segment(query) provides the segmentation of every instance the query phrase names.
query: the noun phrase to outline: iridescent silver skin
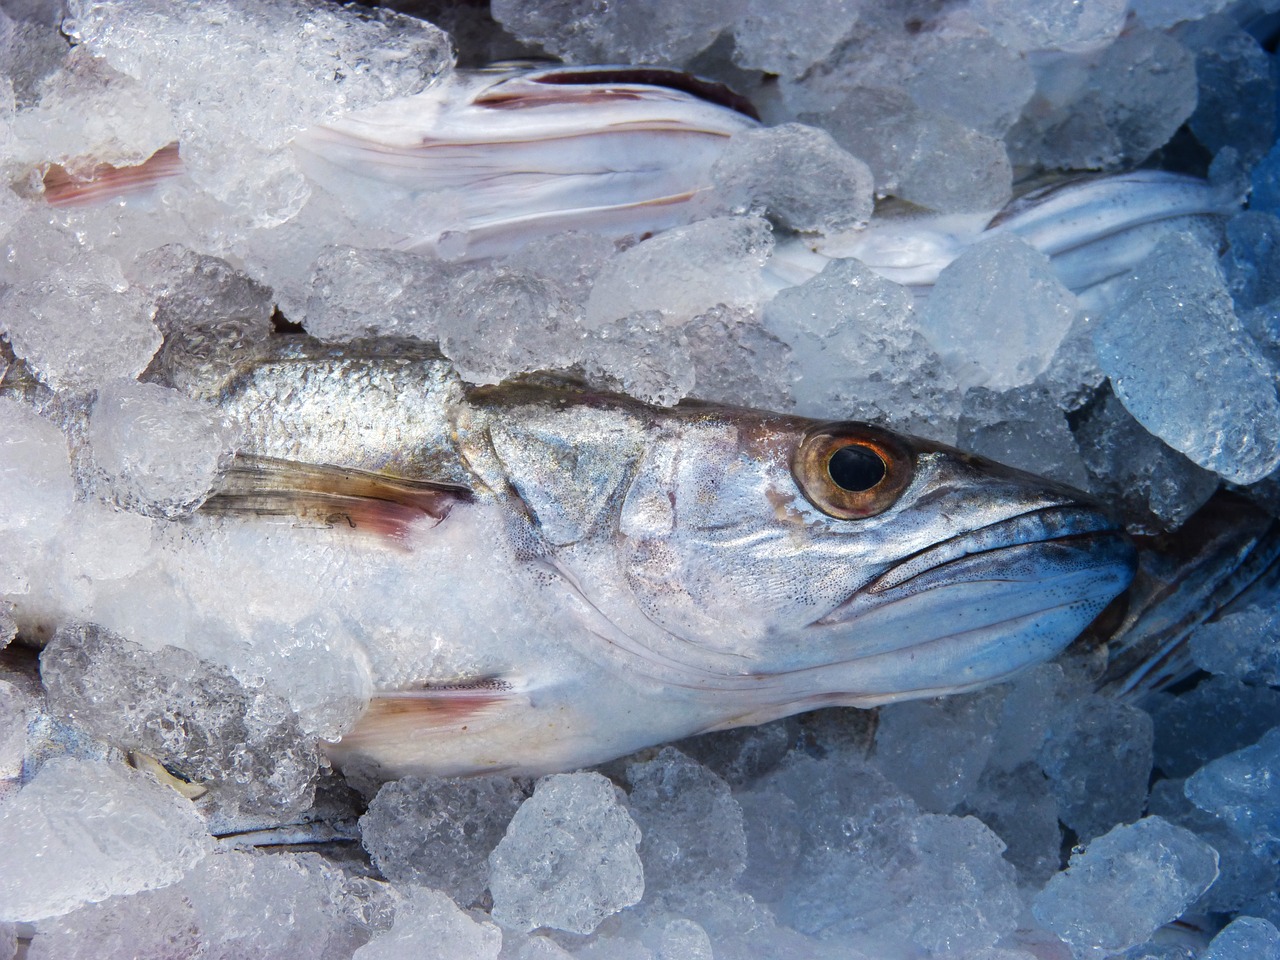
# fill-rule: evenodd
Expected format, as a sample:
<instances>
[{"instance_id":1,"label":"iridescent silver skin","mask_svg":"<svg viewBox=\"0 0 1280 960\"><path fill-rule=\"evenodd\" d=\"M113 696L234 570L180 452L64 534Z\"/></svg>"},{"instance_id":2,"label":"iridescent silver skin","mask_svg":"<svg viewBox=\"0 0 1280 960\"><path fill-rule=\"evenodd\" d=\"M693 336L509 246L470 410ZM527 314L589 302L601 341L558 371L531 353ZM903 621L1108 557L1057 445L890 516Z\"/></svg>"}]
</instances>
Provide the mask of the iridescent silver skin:
<instances>
[{"instance_id":1,"label":"iridescent silver skin","mask_svg":"<svg viewBox=\"0 0 1280 960\"><path fill-rule=\"evenodd\" d=\"M754 723L827 704L866 706L977 688L1058 654L1131 581L1134 549L1106 512L1084 494L943 446L858 424L829 424L755 411L692 404L666 409L570 386L533 382L472 389L458 380L447 363L425 348L383 343L326 348L304 338L282 338L270 355L242 364L205 393L245 429L242 462L332 464L423 483L439 482L449 505L384 542L410 565L447 555L447 563L411 586L425 609L442 613L500 597L508 618L469 635L441 637L425 626L420 673L377 676L378 650L370 651L380 695L365 722L332 750L338 762L375 766L378 776L499 770L535 773L578 767L697 732ZM834 481L827 453L847 445L874 456L885 474L864 490L846 490ZM257 513L244 470L206 508L236 524L268 524L284 510ZM366 602L365 643L380 643L377 605ZM329 519L339 529L363 523L355 513ZM328 536L327 532L293 525L290 536ZM290 467L272 467L276 493ZM441 644L465 650L465 657L441 656Z\"/></svg>"}]
</instances>

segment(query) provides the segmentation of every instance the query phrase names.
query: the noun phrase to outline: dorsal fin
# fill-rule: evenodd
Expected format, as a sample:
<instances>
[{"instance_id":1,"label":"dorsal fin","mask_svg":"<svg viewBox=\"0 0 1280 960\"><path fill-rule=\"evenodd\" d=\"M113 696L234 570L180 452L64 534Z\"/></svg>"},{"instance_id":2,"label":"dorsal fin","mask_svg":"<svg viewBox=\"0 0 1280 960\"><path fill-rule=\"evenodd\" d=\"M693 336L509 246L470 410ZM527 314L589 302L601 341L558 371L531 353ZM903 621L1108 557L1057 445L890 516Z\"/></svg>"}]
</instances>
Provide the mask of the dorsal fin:
<instances>
[{"instance_id":1,"label":"dorsal fin","mask_svg":"<svg viewBox=\"0 0 1280 960\"><path fill-rule=\"evenodd\" d=\"M239 454L201 510L212 514L269 517L293 517L308 524L330 527L343 526L404 542L410 525L427 517L438 523L446 517L455 503L470 501L472 494L467 487L450 483L405 479L357 469L324 464L310 464L269 457Z\"/></svg>"}]
</instances>

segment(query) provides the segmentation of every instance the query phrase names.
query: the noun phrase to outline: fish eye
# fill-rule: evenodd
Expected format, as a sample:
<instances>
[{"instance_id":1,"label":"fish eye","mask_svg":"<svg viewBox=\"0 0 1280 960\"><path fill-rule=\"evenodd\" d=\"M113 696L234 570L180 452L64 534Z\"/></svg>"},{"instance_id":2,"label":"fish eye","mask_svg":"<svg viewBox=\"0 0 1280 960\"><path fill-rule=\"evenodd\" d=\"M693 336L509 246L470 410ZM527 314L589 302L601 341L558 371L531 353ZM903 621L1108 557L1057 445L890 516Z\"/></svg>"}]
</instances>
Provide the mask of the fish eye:
<instances>
[{"instance_id":1,"label":"fish eye","mask_svg":"<svg viewBox=\"0 0 1280 960\"><path fill-rule=\"evenodd\" d=\"M914 458L906 444L892 434L869 425L857 423L823 424L809 431L798 445L792 464L793 476L807 500L824 513L838 519L859 519L875 516L890 508L898 499L909 483L914 470Z\"/></svg>"}]
</instances>

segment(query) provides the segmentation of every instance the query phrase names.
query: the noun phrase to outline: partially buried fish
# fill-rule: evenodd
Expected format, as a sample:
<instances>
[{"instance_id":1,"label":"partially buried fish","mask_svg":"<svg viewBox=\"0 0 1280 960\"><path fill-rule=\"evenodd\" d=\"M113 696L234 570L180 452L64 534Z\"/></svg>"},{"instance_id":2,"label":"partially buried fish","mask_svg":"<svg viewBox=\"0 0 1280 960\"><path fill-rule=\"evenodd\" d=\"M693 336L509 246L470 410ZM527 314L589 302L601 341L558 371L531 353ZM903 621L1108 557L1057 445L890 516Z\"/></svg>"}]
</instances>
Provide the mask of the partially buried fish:
<instances>
[{"instance_id":1,"label":"partially buried fish","mask_svg":"<svg viewBox=\"0 0 1280 960\"><path fill-rule=\"evenodd\" d=\"M287 335L211 374L205 357L196 389L244 429L237 460L190 526L243 528L295 543L321 576L333 575L336 549L372 556L385 592L412 591L419 636L405 636L404 613L362 596L359 631L373 664L377 694L365 718L331 750L337 761L373 764L382 776L498 770L536 773L596 763L649 744L835 704L867 706L976 688L1059 653L1130 582L1134 547L1106 511L1081 493L943 446L856 422L824 422L698 403L663 409L583 387L534 380L471 388L430 347L385 341L336 346ZM466 627L468 607L489 620Z\"/></svg>"},{"instance_id":2,"label":"partially buried fish","mask_svg":"<svg viewBox=\"0 0 1280 960\"><path fill-rule=\"evenodd\" d=\"M166 584L191 602L190 626L273 605L304 608L322 596L356 637L376 693L365 717L330 750L335 760L391 778L409 773L548 772L602 761L650 744L836 704L865 706L974 689L1058 654L1128 586L1135 567L1134 545L1104 508L1082 493L931 442L860 423L826 422L692 402L666 409L545 377L474 388L430 346L387 340L331 346L294 334L223 356L166 343L161 380L211 402L241 429L238 456L202 509L163 545ZM373 185L367 205L384 210L445 185L467 199L459 231L442 224L402 245L434 247L457 257L493 256L531 236L573 227L630 235L688 220L726 138L754 124L719 90L662 71L563 68L459 76L452 86L311 131L297 145L312 177L351 193L353 171ZM817 251L802 241L780 250L770 262L780 284L811 276L829 256L855 254L902 283L927 284L966 244L991 231L1011 230L1052 254L1071 287L1084 289L1140 256L1147 224L1222 209L1222 196L1198 180L1142 173L1033 195L993 218L887 220L848 240L857 249ZM103 169L81 183L52 168L44 184L51 203L79 203L148 190L183 171L173 147L131 173ZM94 611L106 624L160 641L183 626L165 609L138 602ZM49 597L24 613L28 622L54 623L70 614ZM1120 635L1148 635L1136 612ZM486 165L458 163L485 144ZM600 105L620 115L601 127Z\"/></svg>"}]
</instances>

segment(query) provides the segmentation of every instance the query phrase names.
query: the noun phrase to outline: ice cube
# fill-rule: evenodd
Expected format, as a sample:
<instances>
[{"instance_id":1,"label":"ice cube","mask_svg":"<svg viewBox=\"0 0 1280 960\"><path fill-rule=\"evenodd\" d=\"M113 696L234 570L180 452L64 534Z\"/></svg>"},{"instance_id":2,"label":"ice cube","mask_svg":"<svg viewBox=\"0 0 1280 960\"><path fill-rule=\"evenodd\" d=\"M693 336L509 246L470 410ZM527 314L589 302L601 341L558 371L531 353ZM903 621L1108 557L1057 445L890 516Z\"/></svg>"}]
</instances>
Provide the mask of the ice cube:
<instances>
[{"instance_id":1,"label":"ice cube","mask_svg":"<svg viewBox=\"0 0 1280 960\"><path fill-rule=\"evenodd\" d=\"M800 124L791 123L767 128L747 130L734 135L711 171L718 198L733 214L769 214L782 225L795 231L833 235L863 227L871 216L873 179L868 166L838 146L827 132Z\"/></svg>"},{"instance_id":2,"label":"ice cube","mask_svg":"<svg viewBox=\"0 0 1280 960\"><path fill-rule=\"evenodd\" d=\"M0 917L4 920L37 920L67 912L84 903L101 901L111 896L167 886L179 880L212 846L203 821L189 802L173 790L135 771L106 764L67 758L49 760L17 796L0 805Z\"/></svg>"},{"instance_id":3,"label":"ice cube","mask_svg":"<svg viewBox=\"0 0 1280 960\"><path fill-rule=\"evenodd\" d=\"M853 946L875 956L914 949L974 950L989 946L1015 928L1018 909L1013 867L1000 858L1005 845L976 819L919 814L912 802L867 765L848 757L818 759L794 754L788 762L741 795L748 839L748 868L742 884L758 898L775 901L779 920L807 934Z\"/></svg>"},{"instance_id":4,"label":"ice cube","mask_svg":"<svg viewBox=\"0 0 1280 960\"><path fill-rule=\"evenodd\" d=\"M675 909L702 891L729 887L745 867L746 846L741 809L731 795L729 786L711 771L674 748L666 747L652 760L629 765L626 776L631 785L629 806L642 835L639 852L644 871L646 902L652 906L669 905Z\"/></svg>"},{"instance_id":5,"label":"ice cube","mask_svg":"<svg viewBox=\"0 0 1280 960\"><path fill-rule=\"evenodd\" d=\"M1061 407L1044 387L1032 385L998 393L979 387L966 392L958 429L958 444L961 448L1011 466L1065 483L1077 488L1085 488L1088 479L1085 468Z\"/></svg>"},{"instance_id":6,"label":"ice cube","mask_svg":"<svg viewBox=\"0 0 1280 960\"><path fill-rule=\"evenodd\" d=\"M490 888L494 899L493 916L500 924L527 931L542 926L578 933L592 933L604 918L640 900L644 890L643 869L636 848L642 836L620 799L616 788L598 773L555 774L540 780L532 797L522 804L490 858Z\"/></svg>"},{"instance_id":7,"label":"ice cube","mask_svg":"<svg viewBox=\"0 0 1280 960\"><path fill-rule=\"evenodd\" d=\"M731 24L740 1L694 0L690 2L655 2L636 7L626 4L602 4L572 0L552 0L536 4L499 0L493 4L493 17L520 40L541 45L550 53L572 63L650 63L680 65L712 44L719 34Z\"/></svg>"},{"instance_id":8,"label":"ice cube","mask_svg":"<svg viewBox=\"0 0 1280 960\"><path fill-rule=\"evenodd\" d=\"M757 311L741 308L735 309L719 305L693 319L684 329L688 353L694 368L693 394L703 400L731 405L778 411L785 410L793 405L789 384L795 379L789 345L764 328Z\"/></svg>"},{"instance_id":9,"label":"ice cube","mask_svg":"<svg viewBox=\"0 0 1280 960\"><path fill-rule=\"evenodd\" d=\"M9 158L16 163L41 170L56 162L72 177L88 177L98 163L122 167L140 164L159 150L176 141L179 136L166 106L133 78L121 74L82 48L72 49L59 69L41 82L39 102L15 114L10 130Z\"/></svg>"},{"instance_id":10,"label":"ice cube","mask_svg":"<svg viewBox=\"0 0 1280 960\"><path fill-rule=\"evenodd\" d=\"M1016 237L998 235L974 245L943 269L920 315L920 328L962 385L1004 390L1032 382L1046 368L1074 321L1078 308L1076 298L1060 283L1046 256Z\"/></svg>"},{"instance_id":11,"label":"ice cube","mask_svg":"<svg viewBox=\"0 0 1280 960\"><path fill-rule=\"evenodd\" d=\"M1142 814L1152 763L1153 727L1151 718L1144 711L1107 697L1089 694L1078 698L1054 718L1038 760L1049 779L1062 822L1074 830L1083 842L1106 832L1113 824L1132 822Z\"/></svg>"},{"instance_id":12,"label":"ice cube","mask_svg":"<svg viewBox=\"0 0 1280 960\"><path fill-rule=\"evenodd\" d=\"M201 861L176 888L196 909L203 947L199 960L235 960L246 957L348 957L368 936L368 928L346 912L353 904L343 898L350 888L340 869L315 853L266 854L220 850Z\"/></svg>"},{"instance_id":13,"label":"ice cube","mask_svg":"<svg viewBox=\"0 0 1280 960\"><path fill-rule=\"evenodd\" d=\"M396 909L394 926L356 951L352 960L418 960L425 957L458 958L467 957L476 960L497 960L502 944L502 934L493 923L478 922L462 910L445 894L436 890L414 887Z\"/></svg>"},{"instance_id":14,"label":"ice cube","mask_svg":"<svg viewBox=\"0 0 1280 960\"><path fill-rule=\"evenodd\" d=\"M904 87L920 109L950 118L983 135L1000 138L1017 118L1034 91L1034 77L1026 58L991 36L982 35L968 36L940 31L936 34L923 34L907 37L911 74ZM930 36L937 38L932 45L920 42ZM983 69L973 69L980 62Z\"/></svg>"},{"instance_id":15,"label":"ice cube","mask_svg":"<svg viewBox=\"0 0 1280 960\"><path fill-rule=\"evenodd\" d=\"M1280 219L1273 214L1251 209L1237 214L1228 221L1226 231L1229 248L1222 258L1222 265L1228 287L1237 310L1243 320L1245 311L1264 306L1280 297ZM1249 329L1256 339L1265 344L1273 339L1266 334L1265 328Z\"/></svg>"},{"instance_id":16,"label":"ice cube","mask_svg":"<svg viewBox=\"0 0 1280 960\"><path fill-rule=\"evenodd\" d=\"M1051 792L1049 782L1036 764L1027 763L1008 771L989 767L973 789L968 792L957 813L975 816L991 829L1005 844L1004 858L1017 869L1020 885L1027 886L1044 884L1059 869L1061 842L1057 803Z\"/></svg>"},{"instance_id":17,"label":"ice cube","mask_svg":"<svg viewBox=\"0 0 1280 960\"><path fill-rule=\"evenodd\" d=\"M169 960L207 955L195 908L183 891L181 883L156 890L147 890L127 896L114 896L98 903L90 903L65 915L40 921L27 954L28 960Z\"/></svg>"},{"instance_id":18,"label":"ice cube","mask_svg":"<svg viewBox=\"0 0 1280 960\"><path fill-rule=\"evenodd\" d=\"M1280 960L1280 931L1269 920L1243 916L1234 920L1214 937L1203 956L1203 960Z\"/></svg>"},{"instance_id":19,"label":"ice cube","mask_svg":"<svg viewBox=\"0 0 1280 960\"><path fill-rule=\"evenodd\" d=\"M21 782L26 746L27 716L30 706L30 696L13 684L0 679L0 803L17 792Z\"/></svg>"},{"instance_id":20,"label":"ice cube","mask_svg":"<svg viewBox=\"0 0 1280 960\"><path fill-rule=\"evenodd\" d=\"M444 891L463 906L473 903L487 887L489 869L488 856L500 840L526 793L518 782L506 777L487 777L458 780L430 778L408 778L383 785L360 821L362 842L381 874L395 883L428 886Z\"/></svg>"},{"instance_id":21,"label":"ice cube","mask_svg":"<svg viewBox=\"0 0 1280 960\"><path fill-rule=\"evenodd\" d=\"M833 259L820 274L798 286L782 290L766 305L762 320L767 331L790 346L795 378L792 388L797 413L824 419L834 417L892 423L895 428L947 440L950 412L958 413L959 395L952 378L917 327L912 295L906 288L882 278L859 261Z\"/></svg>"},{"instance_id":22,"label":"ice cube","mask_svg":"<svg viewBox=\"0 0 1280 960\"><path fill-rule=\"evenodd\" d=\"M768 0L745 0L740 18L733 27L735 46L733 57L735 63L746 68L789 77L799 77L811 66L827 58L856 25L861 14L861 4L850 0L824 0L804 8L804 15L798 17L795 11L779 7Z\"/></svg>"},{"instance_id":23,"label":"ice cube","mask_svg":"<svg viewBox=\"0 0 1280 960\"><path fill-rule=\"evenodd\" d=\"M156 384L114 381L100 389L90 420L89 435L95 466L105 473L108 489L116 503L152 517L173 518L190 513L207 497L219 473L231 462L235 432L215 408Z\"/></svg>"},{"instance_id":24,"label":"ice cube","mask_svg":"<svg viewBox=\"0 0 1280 960\"><path fill-rule=\"evenodd\" d=\"M1219 818L1196 807L1185 795L1185 780L1160 780L1153 786L1147 812L1161 816L1178 826L1193 830L1219 853L1219 878L1191 909L1197 913L1211 912L1234 913L1247 910L1259 891L1274 890L1280 882L1280 864L1264 852L1256 852Z\"/></svg>"},{"instance_id":25,"label":"ice cube","mask_svg":"<svg viewBox=\"0 0 1280 960\"><path fill-rule=\"evenodd\" d=\"M1258 848L1280 842L1280 793L1274 787L1280 776L1280 726L1263 735L1257 743L1214 760L1188 778L1185 788L1186 794L1197 806L1220 817L1240 836Z\"/></svg>"},{"instance_id":26,"label":"ice cube","mask_svg":"<svg viewBox=\"0 0 1280 960\"><path fill-rule=\"evenodd\" d=\"M84 390L116 377L134 378L147 366L161 339L152 319L156 309L145 293L129 285L116 258L94 250L86 233L50 224L48 211L31 210L10 233L0 268L0 279L9 284L1 299L0 330L8 339L15 354L26 361L41 380L56 390Z\"/></svg>"},{"instance_id":27,"label":"ice cube","mask_svg":"<svg viewBox=\"0 0 1280 960\"><path fill-rule=\"evenodd\" d=\"M728 217L710 219L673 229L635 245L604 264L596 278L587 302L585 320L588 326L595 327L638 312L658 310L670 324L679 325L721 303L730 306L751 306L764 294L760 272L774 245L768 223L756 217Z\"/></svg>"},{"instance_id":28,"label":"ice cube","mask_svg":"<svg viewBox=\"0 0 1280 960\"><path fill-rule=\"evenodd\" d=\"M971 8L975 19L1005 45L1018 52L1053 49L1078 52L1101 48L1111 43L1124 27L1128 0L1090 0L1084 3L1067 0L1027 5L1015 0L981 0Z\"/></svg>"},{"instance_id":29,"label":"ice cube","mask_svg":"<svg viewBox=\"0 0 1280 960\"><path fill-rule=\"evenodd\" d=\"M1193 833L1152 815L1129 825L1121 824L1091 842L1083 851L1073 854L1068 870L1054 876L1032 902L1032 911L1037 920L1080 952L1094 946L1113 954L1146 941L1158 927L1175 919L1214 881L1217 875L1217 853Z\"/></svg>"},{"instance_id":30,"label":"ice cube","mask_svg":"<svg viewBox=\"0 0 1280 960\"><path fill-rule=\"evenodd\" d=\"M1122 292L1117 309L1104 315L1095 329L1095 344L1101 364L1125 407L1143 426L1199 465L1239 484L1257 481L1280 465L1280 408L1274 372L1237 321L1214 252L1187 237L1170 236L1161 240L1151 255L1140 264Z\"/></svg>"},{"instance_id":31,"label":"ice cube","mask_svg":"<svg viewBox=\"0 0 1280 960\"><path fill-rule=\"evenodd\" d=\"M1252 167L1275 143L1276 122L1275 113L1276 85L1271 75L1269 58L1256 39L1227 16L1215 16L1190 25L1179 32L1179 40L1195 53L1199 90L1196 108L1188 122L1197 139L1213 154L1228 146L1237 151L1245 164Z\"/></svg>"},{"instance_id":32,"label":"ice cube","mask_svg":"<svg viewBox=\"0 0 1280 960\"><path fill-rule=\"evenodd\" d=\"M1230 4L1230 0L1151 0L1132 0L1132 11L1145 27L1160 29L1170 27L1184 21L1196 20L1218 12Z\"/></svg>"},{"instance_id":33,"label":"ice cube","mask_svg":"<svg viewBox=\"0 0 1280 960\"><path fill-rule=\"evenodd\" d=\"M923 810L936 813L950 813L973 789L986 766L993 746L995 729L1005 691L996 688L974 694L896 704L882 708L876 734L874 764L884 775L910 795Z\"/></svg>"},{"instance_id":34,"label":"ice cube","mask_svg":"<svg viewBox=\"0 0 1280 960\"><path fill-rule=\"evenodd\" d=\"M57 428L18 400L11 397L0 397L0 491L0 501L5 505L0 514L0 531L13 531L48 537L71 508L73 492L66 438Z\"/></svg>"},{"instance_id":35,"label":"ice cube","mask_svg":"<svg viewBox=\"0 0 1280 960\"><path fill-rule=\"evenodd\" d=\"M1121 505L1128 529L1136 533L1154 533L1176 528L1209 499L1221 483L1217 476L1197 465L1150 433L1135 420L1109 387L1105 387L1088 407L1076 415L1075 437L1089 476L1087 488L1108 502Z\"/></svg>"},{"instance_id":36,"label":"ice cube","mask_svg":"<svg viewBox=\"0 0 1280 960\"><path fill-rule=\"evenodd\" d=\"M1254 605L1199 627L1191 635L1188 641L1193 658L1199 667L1212 673L1238 678L1254 684L1280 685L1280 616L1273 610Z\"/></svg>"},{"instance_id":37,"label":"ice cube","mask_svg":"<svg viewBox=\"0 0 1280 960\"><path fill-rule=\"evenodd\" d=\"M220 809L232 813L289 815L311 805L319 757L314 742L304 739L295 714L283 700L268 690L247 690L223 668L173 646L151 652L107 631L75 623L59 629L42 653L42 678L54 712L70 718L92 734L127 749L138 750L162 762L184 779L210 787Z\"/></svg>"},{"instance_id":38,"label":"ice cube","mask_svg":"<svg viewBox=\"0 0 1280 960\"><path fill-rule=\"evenodd\" d=\"M839 145L868 165L874 176L878 196L892 195L941 213L993 211L1004 205L1011 196L1012 169L1003 143L944 116L919 109L908 94L895 88L861 88L852 89L847 98L824 112L801 112L799 120L828 130Z\"/></svg>"},{"instance_id":39,"label":"ice cube","mask_svg":"<svg viewBox=\"0 0 1280 960\"><path fill-rule=\"evenodd\" d=\"M1038 90L1020 119L1008 133L1008 152L1014 164L1063 169L1095 169L1137 164L1165 143L1194 110L1198 98L1194 56L1167 33L1135 28L1122 34L1114 43L1092 52L1034 59Z\"/></svg>"},{"instance_id":40,"label":"ice cube","mask_svg":"<svg viewBox=\"0 0 1280 960\"><path fill-rule=\"evenodd\" d=\"M1230 677L1211 677L1182 695L1158 694L1149 704L1155 727L1155 763L1167 777L1186 777L1214 758L1256 742L1266 731L1280 724L1280 692L1269 688L1248 686Z\"/></svg>"},{"instance_id":41,"label":"ice cube","mask_svg":"<svg viewBox=\"0 0 1280 960\"><path fill-rule=\"evenodd\" d=\"M435 305L436 290L448 283L455 271L445 264L413 253L389 250L367 250L346 246L329 246L323 251L313 266L305 324L308 333L321 339L342 341L372 334L407 335L427 339L435 339L438 309Z\"/></svg>"}]
</instances>

